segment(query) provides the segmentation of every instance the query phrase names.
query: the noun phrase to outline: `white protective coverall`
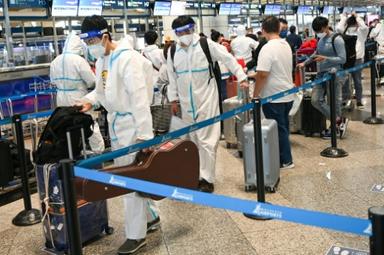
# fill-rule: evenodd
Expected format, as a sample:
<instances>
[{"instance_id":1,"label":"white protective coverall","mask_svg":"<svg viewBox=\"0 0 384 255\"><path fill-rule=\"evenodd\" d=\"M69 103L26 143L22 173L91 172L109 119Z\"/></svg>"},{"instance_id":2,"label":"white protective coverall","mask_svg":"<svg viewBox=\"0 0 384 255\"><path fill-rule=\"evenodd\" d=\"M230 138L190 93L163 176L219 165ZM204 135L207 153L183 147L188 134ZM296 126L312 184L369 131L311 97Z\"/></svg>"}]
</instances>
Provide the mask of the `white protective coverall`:
<instances>
[{"instance_id":1,"label":"white protective coverall","mask_svg":"<svg viewBox=\"0 0 384 255\"><path fill-rule=\"evenodd\" d=\"M365 50L365 41L366 41L369 30L369 29L360 16L355 17L358 24L358 28L357 29L351 28L350 29L354 31L355 29L355 32L351 33L348 31L344 31L346 30L347 24L346 24L348 17L345 15L340 15L340 21L336 27L336 31L339 33L343 33L346 32L347 35L355 35L357 36L356 47L356 59L359 59L364 60Z\"/></svg>"},{"instance_id":2,"label":"white protective coverall","mask_svg":"<svg viewBox=\"0 0 384 255\"><path fill-rule=\"evenodd\" d=\"M378 54L384 54L384 27L383 23L378 23L375 27L371 32L370 34L370 38L376 39L375 40L379 45L378 50Z\"/></svg>"},{"instance_id":3,"label":"white protective coverall","mask_svg":"<svg viewBox=\"0 0 384 255\"><path fill-rule=\"evenodd\" d=\"M50 69L50 78L52 83L56 85L57 89L57 106L72 106L79 102L80 99L88 93L88 88L94 87L95 83L95 76L91 69L90 65L88 63L81 55L83 52L83 45L80 38L76 34L72 33L68 37L65 42L63 53L57 57L51 62ZM93 134L88 140L93 151L100 152L105 151L104 142L97 122L94 122L93 130ZM90 115L95 115L92 111Z\"/></svg>"},{"instance_id":4,"label":"white protective coverall","mask_svg":"<svg viewBox=\"0 0 384 255\"><path fill-rule=\"evenodd\" d=\"M178 100L180 101L183 121L190 124L198 122L220 115L218 91L215 78L210 79L208 65L208 61L200 45L199 36L194 34L193 41L188 48L183 48L177 43L173 64L169 51L167 61L167 67L169 79L168 97L171 102ZM200 162L200 179L204 179L212 184L215 180L215 173L216 153L220 135L220 122L205 128L194 131L187 136L198 146ZM236 75L240 82L248 78L236 60L225 48L208 39L209 50L213 61L221 61L232 73Z\"/></svg>"},{"instance_id":5,"label":"white protective coverall","mask_svg":"<svg viewBox=\"0 0 384 255\"><path fill-rule=\"evenodd\" d=\"M247 63L252 60L252 50L256 49L258 47L259 43L256 41L248 37L246 37L246 29L243 25L239 25L236 30L237 37L236 38L232 40L231 45L232 52L236 59L244 59L245 63Z\"/></svg>"},{"instance_id":6,"label":"white protective coverall","mask_svg":"<svg viewBox=\"0 0 384 255\"><path fill-rule=\"evenodd\" d=\"M148 95L148 81L151 82L152 78L152 68L148 69L148 61L140 54L133 49L127 38L120 41L116 49L108 56L104 56L96 62L96 89L86 96L83 100L95 104L100 103L105 107L108 112L107 119L108 119L112 150L116 150L137 143L137 139L146 140L153 139L152 120ZM136 192L124 195L125 215L125 230L127 239L140 239L145 238L147 229L147 222L151 221L157 217L157 213L152 207L152 200L144 198ZM115 166L121 166L129 164L133 162L135 158L135 154L130 154L114 160Z\"/></svg>"}]
</instances>

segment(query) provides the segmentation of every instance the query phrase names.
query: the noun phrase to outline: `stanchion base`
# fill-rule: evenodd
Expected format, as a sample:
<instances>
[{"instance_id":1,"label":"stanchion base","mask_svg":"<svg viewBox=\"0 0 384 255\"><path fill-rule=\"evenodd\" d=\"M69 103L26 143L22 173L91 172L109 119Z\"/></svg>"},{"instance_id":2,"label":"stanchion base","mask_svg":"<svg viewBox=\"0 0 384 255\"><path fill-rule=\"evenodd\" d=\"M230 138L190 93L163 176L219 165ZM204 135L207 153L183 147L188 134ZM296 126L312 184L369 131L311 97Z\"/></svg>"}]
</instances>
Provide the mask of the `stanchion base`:
<instances>
[{"instance_id":1,"label":"stanchion base","mask_svg":"<svg viewBox=\"0 0 384 255\"><path fill-rule=\"evenodd\" d=\"M264 221L268 220L272 220L272 218L268 218L260 216L259 216L252 214L243 213L244 216L250 219Z\"/></svg>"},{"instance_id":2,"label":"stanchion base","mask_svg":"<svg viewBox=\"0 0 384 255\"><path fill-rule=\"evenodd\" d=\"M28 226L36 224L41 222L41 214L39 210L35 209L32 209L27 211L25 210L21 211L14 219L13 217L12 223L17 226Z\"/></svg>"},{"instance_id":3,"label":"stanchion base","mask_svg":"<svg viewBox=\"0 0 384 255\"><path fill-rule=\"evenodd\" d=\"M339 158L348 156L348 153L342 149L339 148L329 147L325 149L319 154L324 157L335 158Z\"/></svg>"},{"instance_id":4,"label":"stanchion base","mask_svg":"<svg viewBox=\"0 0 384 255\"><path fill-rule=\"evenodd\" d=\"M370 117L363 121L366 124L384 124L384 123L383 119L376 117Z\"/></svg>"}]
</instances>

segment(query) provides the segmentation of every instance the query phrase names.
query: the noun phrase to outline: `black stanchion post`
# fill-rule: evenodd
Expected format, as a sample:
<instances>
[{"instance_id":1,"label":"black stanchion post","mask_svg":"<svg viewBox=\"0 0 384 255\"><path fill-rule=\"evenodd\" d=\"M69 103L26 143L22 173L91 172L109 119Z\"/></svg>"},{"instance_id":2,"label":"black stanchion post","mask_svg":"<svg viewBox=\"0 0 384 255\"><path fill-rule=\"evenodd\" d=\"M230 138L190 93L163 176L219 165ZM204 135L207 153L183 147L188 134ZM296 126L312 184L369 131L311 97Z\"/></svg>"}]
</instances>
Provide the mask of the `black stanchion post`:
<instances>
[{"instance_id":1,"label":"black stanchion post","mask_svg":"<svg viewBox=\"0 0 384 255\"><path fill-rule=\"evenodd\" d=\"M332 77L331 78L329 85L330 98L331 126L331 147L329 147L323 150L320 154L324 157L337 158L344 157L348 156L348 153L344 150L340 148L337 148L337 141L336 120L336 90L335 86L336 78L336 69L332 69L330 73Z\"/></svg>"},{"instance_id":2,"label":"black stanchion post","mask_svg":"<svg viewBox=\"0 0 384 255\"><path fill-rule=\"evenodd\" d=\"M79 219L77 211L77 206L76 193L74 183L74 168L73 161L69 159L65 159L60 161L59 175L62 185L65 210L65 217L66 223L67 233L69 244L69 248L70 254L75 255L82 255L82 245L80 231L80 226Z\"/></svg>"},{"instance_id":3,"label":"black stanchion post","mask_svg":"<svg viewBox=\"0 0 384 255\"><path fill-rule=\"evenodd\" d=\"M370 221L371 219L372 229L372 235L370 238L370 254L373 255L383 255L384 253L384 207L370 207L368 213Z\"/></svg>"},{"instance_id":4,"label":"black stanchion post","mask_svg":"<svg viewBox=\"0 0 384 255\"><path fill-rule=\"evenodd\" d=\"M265 203L265 194L264 173L263 158L262 141L263 137L262 137L261 114L261 103L260 98L256 98L252 100L254 105L253 110L254 137L256 171L257 187L257 201L260 202ZM262 217L252 214L243 214L249 218L259 220L270 220L271 218Z\"/></svg>"},{"instance_id":5,"label":"black stanchion post","mask_svg":"<svg viewBox=\"0 0 384 255\"><path fill-rule=\"evenodd\" d=\"M21 175L23 196L24 210L19 213L13 218L12 223L17 226L27 226L36 224L41 222L41 214L39 210L32 208L31 201L29 185L27 169L26 168L26 159L23 133L21 115L15 115L11 118L14 125L15 134L16 138L18 155L19 155L19 160Z\"/></svg>"},{"instance_id":6,"label":"black stanchion post","mask_svg":"<svg viewBox=\"0 0 384 255\"><path fill-rule=\"evenodd\" d=\"M371 78L371 117L370 117L365 120L364 121L365 124L384 124L383 119L377 117L376 106L376 61L377 60L373 59L371 65L370 70L372 71L370 72Z\"/></svg>"}]
</instances>

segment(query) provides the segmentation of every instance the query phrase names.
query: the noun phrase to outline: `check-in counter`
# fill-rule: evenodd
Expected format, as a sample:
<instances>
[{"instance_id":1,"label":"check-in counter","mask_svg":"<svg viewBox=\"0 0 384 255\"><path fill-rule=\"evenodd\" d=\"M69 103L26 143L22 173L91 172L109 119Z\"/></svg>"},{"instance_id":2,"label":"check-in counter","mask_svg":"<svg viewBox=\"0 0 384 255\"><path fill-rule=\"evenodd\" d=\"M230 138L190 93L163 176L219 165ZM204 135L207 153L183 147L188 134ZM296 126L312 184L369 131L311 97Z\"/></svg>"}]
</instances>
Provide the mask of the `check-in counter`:
<instances>
[{"instance_id":1,"label":"check-in counter","mask_svg":"<svg viewBox=\"0 0 384 255\"><path fill-rule=\"evenodd\" d=\"M36 96L32 95L25 95L29 93L47 90L52 88L49 77L49 63L45 64L39 64L23 66L0 68L0 117L4 118L16 114L21 114L47 110L54 106L54 95L40 95Z\"/></svg>"}]
</instances>

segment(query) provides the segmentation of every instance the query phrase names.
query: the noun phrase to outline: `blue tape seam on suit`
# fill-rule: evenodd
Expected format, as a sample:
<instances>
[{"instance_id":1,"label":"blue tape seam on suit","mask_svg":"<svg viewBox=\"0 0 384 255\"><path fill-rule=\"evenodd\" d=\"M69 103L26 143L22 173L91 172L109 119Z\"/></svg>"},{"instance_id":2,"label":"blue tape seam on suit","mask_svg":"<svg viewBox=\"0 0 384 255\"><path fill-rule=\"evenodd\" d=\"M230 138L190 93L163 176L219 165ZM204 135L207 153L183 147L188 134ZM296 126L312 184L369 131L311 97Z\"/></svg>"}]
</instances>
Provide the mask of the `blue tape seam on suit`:
<instances>
[{"instance_id":1,"label":"blue tape seam on suit","mask_svg":"<svg viewBox=\"0 0 384 255\"><path fill-rule=\"evenodd\" d=\"M74 168L75 176L123 188L170 198L176 200L206 206L250 214L307 225L365 236L370 236L372 231L371 220L357 218L353 217L293 208L268 204L220 195L214 194L210 194L192 190L161 184L120 176L94 170L77 167Z\"/></svg>"}]
</instances>

